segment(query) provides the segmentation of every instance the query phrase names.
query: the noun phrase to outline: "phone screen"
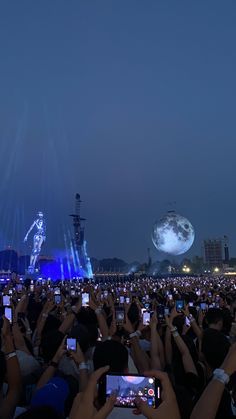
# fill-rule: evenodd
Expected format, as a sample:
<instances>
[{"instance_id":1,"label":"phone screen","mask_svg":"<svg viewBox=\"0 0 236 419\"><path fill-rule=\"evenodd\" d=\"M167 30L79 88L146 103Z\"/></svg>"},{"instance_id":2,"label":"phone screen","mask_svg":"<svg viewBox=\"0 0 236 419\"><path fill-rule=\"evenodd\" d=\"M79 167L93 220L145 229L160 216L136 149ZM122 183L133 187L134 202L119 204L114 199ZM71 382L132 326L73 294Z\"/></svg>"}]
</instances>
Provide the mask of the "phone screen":
<instances>
[{"instance_id":1,"label":"phone screen","mask_svg":"<svg viewBox=\"0 0 236 419\"><path fill-rule=\"evenodd\" d=\"M86 307L87 306L89 305L89 293L82 293L82 306Z\"/></svg>"},{"instance_id":2,"label":"phone screen","mask_svg":"<svg viewBox=\"0 0 236 419\"><path fill-rule=\"evenodd\" d=\"M160 381L154 378L147 377L135 375L106 375L105 398L108 398L112 393L116 392L116 402L115 406L119 407L132 408L136 407L135 400L137 397L141 399L146 402L149 407L155 408L159 405L160 401L161 388Z\"/></svg>"},{"instance_id":3,"label":"phone screen","mask_svg":"<svg viewBox=\"0 0 236 419\"><path fill-rule=\"evenodd\" d=\"M120 304L124 304L124 296L120 296Z\"/></svg>"},{"instance_id":4,"label":"phone screen","mask_svg":"<svg viewBox=\"0 0 236 419\"><path fill-rule=\"evenodd\" d=\"M200 303L200 306L201 310L207 310L207 304L205 303Z\"/></svg>"},{"instance_id":5,"label":"phone screen","mask_svg":"<svg viewBox=\"0 0 236 419\"><path fill-rule=\"evenodd\" d=\"M30 292L34 292L34 285L30 285Z\"/></svg>"},{"instance_id":6,"label":"phone screen","mask_svg":"<svg viewBox=\"0 0 236 419\"><path fill-rule=\"evenodd\" d=\"M76 343L77 343L75 338L67 338L66 342L67 350L70 351L74 351L75 353L77 345Z\"/></svg>"},{"instance_id":7,"label":"phone screen","mask_svg":"<svg viewBox=\"0 0 236 419\"><path fill-rule=\"evenodd\" d=\"M130 298L128 297L126 297L126 304L129 304L130 302Z\"/></svg>"},{"instance_id":8,"label":"phone screen","mask_svg":"<svg viewBox=\"0 0 236 419\"><path fill-rule=\"evenodd\" d=\"M116 320L118 324L119 322L119 324L124 322L124 309L120 308L118 308L114 311L116 311Z\"/></svg>"},{"instance_id":9,"label":"phone screen","mask_svg":"<svg viewBox=\"0 0 236 419\"><path fill-rule=\"evenodd\" d=\"M189 319L187 318L189 317L185 317L185 325L189 327L190 327L190 323L191 324Z\"/></svg>"},{"instance_id":10,"label":"phone screen","mask_svg":"<svg viewBox=\"0 0 236 419\"><path fill-rule=\"evenodd\" d=\"M176 310L180 312L184 309L184 301L182 300L177 300L176 303Z\"/></svg>"},{"instance_id":11,"label":"phone screen","mask_svg":"<svg viewBox=\"0 0 236 419\"><path fill-rule=\"evenodd\" d=\"M148 311L144 312L143 313L143 324L145 325L149 325L150 321L150 312L146 312Z\"/></svg>"},{"instance_id":12,"label":"phone screen","mask_svg":"<svg viewBox=\"0 0 236 419\"><path fill-rule=\"evenodd\" d=\"M166 308L165 306L164 311L165 316L168 316L170 314L170 310L167 306Z\"/></svg>"},{"instance_id":13,"label":"phone screen","mask_svg":"<svg viewBox=\"0 0 236 419\"><path fill-rule=\"evenodd\" d=\"M5 317L9 320L10 323L12 323L12 308L10 307L5 307L4 312Z\"/></svg>"},{"instance_id":14,"label":"phone screen","mask_svg":"<svg viewBox=\"0 0 236 419\"><path fill-rule=\"evenodd\" d=\"M54 300L55 304L60 304L61 302L61 295L54 295Z\"/></svg>"},{"instance_id":15,"label":"phone screen","mask_svg":"<svg viewBox=\"0 0 236 419\"><path fill-rule=\"evenodd\" d=\"M11 304L10 297L11 299L10 295L3 295L3 305L6 306L10 306Z\"/></svg>"}]
</instances>

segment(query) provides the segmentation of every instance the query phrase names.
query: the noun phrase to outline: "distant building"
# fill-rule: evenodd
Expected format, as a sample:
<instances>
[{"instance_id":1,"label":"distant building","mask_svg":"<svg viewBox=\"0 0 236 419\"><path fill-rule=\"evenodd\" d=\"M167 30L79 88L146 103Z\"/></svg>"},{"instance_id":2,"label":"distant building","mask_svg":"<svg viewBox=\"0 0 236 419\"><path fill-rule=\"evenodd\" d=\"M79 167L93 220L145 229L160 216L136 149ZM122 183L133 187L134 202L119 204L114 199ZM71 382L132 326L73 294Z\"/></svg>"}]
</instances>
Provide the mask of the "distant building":
<instances>
[{"instance_id":1,"label":"distant building","mask_svg":"<svg viewBox=\"0 0 236 419\"><path fill-rule=\"evenodd\" d=\"M210 239L208 240L204 240L204 248L205 264L210 268L214 268L218 267L218 268L222 267L223 263L223 246L222 239Z\"/></svg>"}]
</instances>

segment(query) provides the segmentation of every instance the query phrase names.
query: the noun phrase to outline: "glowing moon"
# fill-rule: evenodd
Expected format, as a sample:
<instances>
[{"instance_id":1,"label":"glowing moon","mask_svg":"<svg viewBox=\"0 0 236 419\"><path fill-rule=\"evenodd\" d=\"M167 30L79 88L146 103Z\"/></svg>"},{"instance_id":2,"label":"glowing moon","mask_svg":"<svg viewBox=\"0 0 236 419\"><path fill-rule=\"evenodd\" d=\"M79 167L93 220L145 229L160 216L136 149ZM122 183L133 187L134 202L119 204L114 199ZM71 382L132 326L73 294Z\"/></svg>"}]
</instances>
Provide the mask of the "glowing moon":
<instances>
[{"instance_id":1,"label":"glowing moon","mask_svg":"<svg viewBox=\"0 0 236 419\"><path fill-rule=\"evenodd\" d=\"M195 235L194 229L192 225L189 220L182 216L173 212L169 212L157 222L153 225L152 240L154 245L159 251L173 255L180 255L186 253L191 247L194 241Z\"/></svg>"}]
</instances>

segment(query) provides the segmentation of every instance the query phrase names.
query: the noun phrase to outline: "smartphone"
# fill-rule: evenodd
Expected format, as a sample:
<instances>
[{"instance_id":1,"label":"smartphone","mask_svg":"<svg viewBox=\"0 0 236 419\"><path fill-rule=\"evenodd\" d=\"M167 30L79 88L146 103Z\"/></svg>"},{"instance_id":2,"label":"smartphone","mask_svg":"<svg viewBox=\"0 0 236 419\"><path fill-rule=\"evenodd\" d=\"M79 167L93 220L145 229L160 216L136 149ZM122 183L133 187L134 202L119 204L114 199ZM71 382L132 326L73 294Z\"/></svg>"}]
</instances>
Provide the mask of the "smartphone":
<instances>
[{"instance_id":1,"label":"smartphone","mask_svg":"<svg viewBox=\"0 0 236 419\"><path fill-rule=\"evenodd\" d=\"M158 306L157 307L157 315L158 319L164 319L164 308L165 310L164 306L160 305Z\"/></svg>"},{"instance_id":2,"label":"smartphone","mask_svg":"<svg viewBox=\"0 0 236 419\"><path fill-rule=\"evenodd\" d=\"M70 296L71 294L71 296L75 296L75 290L71 290Z\"/></svg>"},{"instance_id":3,"label":"smartphone","mask_svg":"<svg viewBox=\"0 0 236 419\"><path fill-rule=\"evenodd\" d=\"M202 311L208 310L207 309L207 304L205 302L201 302L203 303L200 303L200 307Z\"/></svg>"},{"instance_id":4,"label":"smartphone","mask_svg":"<svg viewBox=\"0 0 236 419\"><path fill-rule=\"evenodd\" d=\"M184 300L176 300L176 310L177 312L181 312L184 308Z\"/></svg>"},{"instance_id":5,"label":"smartphone","mask_svg":"<svg viewBox=\"0 0 236 419\"><path fill-rule=\"evenodd\" d=\"M117 324L122 324L124 323L125 315L124 309L121 307L115 309L116 319Z\"/></svg>"},{"instance_id":6,"label":"smartphone","mask_svg":"<svg viewBox=\"0 0 236 419\"><path fill-rule=\"evenodd\" d=\"M5 317L9 320L10 323L12 323L12 308L10 307L4 307L4 313Z\"/></svg>"},{"instance_id":7,"label":"smartphone","mask_svg":"<svg viewBox=\"0 0 236 419\"><path fill-rule=\"evenodd\" d=\"M60 295L61 291L60 293L60 288L55 288L54 291L54 295Z\"/></svg>"},{"instance_id":8,"label":"smartphone","mask_svg":"<svg viewBox=\"0 0 236 419\"><path fill-rule=\"evenodd\" d=\"M61 302L61 295L54 295L54 300L55 304L60 304Z\"/></svg>"},{"instance_id":9,"label":"smartphone","mask_svg":"<svg viewBox=\"0 0 236 419\"><path fill-rule=\"evenodd\" d=\"M173 295L171 294L168 295L169 300L173 300Z\"/></svg>"},{"instance_id":10,"label":"smartphone","mask_svg":"<svg viewBox=\"0 0 236 419\"><path fill-rule=\"evenodd\" d=\"M170 314L170 310L167 306L166 308L165 306L164 311L165 316L168 316Z\"/></svg>"},{"instance_id":11,"label":"smartphone","mask_svg":"<svg viewBox=\"0 0 236 419\"><path fill-rule=\"evenodd\" d=\"M34 285L30 285L30 292L34 292Z\"/></svg>"},{"instance_id":12,"label":"smartphone","mask_svg":"<svg viewBox=\"0 0 236 419\"><path fill-rule=\"evenodd\" d=\"M3 295L3 305L6 306L10 306L11 304L11 299L10 295Z\"/></svg>"},{"instance_id":13,"label":"smartphone","mask_svg":"<svg viewBox=\"0 0 236 419\"><path fill-rule=\"evenodd\" d=\"M130 297L126 297L125 302L126 300L126 304L130 304Z\"/></svg>"},{"instance_id":14,"label":"smartphone","mask_svg":"<svg viewBox=\"0 0 236 419\"><path fill-rule=\"evenodd\" d=\"M104 298L107 298L108 296L108 291L104 291Z\"/></svg>"},{"instance_id":15,"label":"smartphone","mask_svg":"<svg viewBox=\"0 0 236 419\"><path fill-rule=\"evenodd\" d=\"M189 307L193 307L193 302L189 302L188 306L189 304Z\"/></svg>"},{"instance_id":16,"label":"smartphone","mask_svg":"<svg viewBox=\"0 0 236 419\"><path fill-rule=\"evenodd\" d=\"M124 304L124 300L125 302L124 297L125 296L120 296L119 300L120 304Z\"/></svg>"},{"instance_id":17,"label":"smartphone","mask_svg":"<svg viewBox=\"0 0 236 419\"><path fill-rule=\"evenodd\" d=\"M83 307L87 307L89 304L89 293L82 293L82 305Z\"/></svg>"},{"instance_id":18,"label":"smartphone","mask_svg":"<svg viewBox=\"0 0 236 419\"><path fill-rule=\"evenodd\" d=\"M145 325L149 325L150 323L150 312L146 311L144 312L143 313L143 317L142 315L143 319L143 324Z\"/></svg>"},{"instance_id":19,"label":"smartphone","mask_svg":"<svg viewBox=\"0 0 236 419\"><path fill-rule=\"evenodd\" d=\"M76 352L77 346L77 342L75 338L67 338L66 343L67 351L71 351Z\"/></svg>"},{"instance_id":20,"label":"smartphone","mask_svg":"<svg viewBox=\"0 0 236 419\"><path fill-rule=\"evenodd\" d=\"M191 325L189 318L187 317L185 317L185 325L189 327L190 327L190 323Z\"/></svg>"},{"instance_id":21,"label":"smartphone","mask_svg":"<svg viewBox=\"0 0 236 419\"><path fill-rule=\"evenodd\" d=\"M161 401L161 385L160 381L153 377L146 377L139 375L123 375L125 374L117 375L110 374L104 376L101 380L99 384L99 397L103 405L106 401L106 399L114 393L116 394L116 400L115 407L136 408L135 399L139 398L146 402L148 406L154 408L154 409L158 407Z\"/></svg>"}]
</instances>

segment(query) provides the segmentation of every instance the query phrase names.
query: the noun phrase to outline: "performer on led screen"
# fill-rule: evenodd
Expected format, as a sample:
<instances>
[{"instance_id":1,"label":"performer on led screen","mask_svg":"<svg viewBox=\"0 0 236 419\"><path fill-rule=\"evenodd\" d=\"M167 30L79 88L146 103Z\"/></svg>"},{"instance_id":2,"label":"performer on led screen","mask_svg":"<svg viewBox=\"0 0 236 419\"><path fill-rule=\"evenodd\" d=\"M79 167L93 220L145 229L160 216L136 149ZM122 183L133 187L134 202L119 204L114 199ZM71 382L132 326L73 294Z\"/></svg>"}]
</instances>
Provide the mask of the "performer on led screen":
<instances>
[{"instance_id":1,"label":"performer on led screen","mask_svg":"<svg viewBox=\"0 0 236 419\"><path fill-rule=\"evenodd\" d=\"M34 273L35 269L35 265L38 257L40 253L42 244L46 239L46 225L44 217L42 211L38 212L37 217L29 229L24 239L24 242L26 242L28 238L28 236L35 226L37 230L34 236L33 243L33 248L30 259L30 265L28 268L28 272L30 273Z\"/></svg>"}]
</instances>

